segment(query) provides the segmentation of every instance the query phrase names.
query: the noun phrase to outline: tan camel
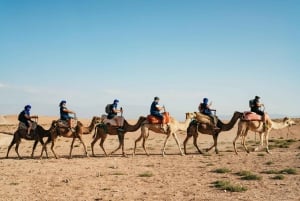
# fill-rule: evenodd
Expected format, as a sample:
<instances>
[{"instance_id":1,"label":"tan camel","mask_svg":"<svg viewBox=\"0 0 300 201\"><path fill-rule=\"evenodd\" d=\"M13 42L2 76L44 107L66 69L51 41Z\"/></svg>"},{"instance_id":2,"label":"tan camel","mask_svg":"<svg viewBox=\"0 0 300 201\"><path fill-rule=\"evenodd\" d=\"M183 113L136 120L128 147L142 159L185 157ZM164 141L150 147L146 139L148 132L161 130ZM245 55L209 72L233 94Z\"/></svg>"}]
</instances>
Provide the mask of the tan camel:
<instances>
[{"instance_id":1,"label":"tan camel","mask_svg":"<svg viewBox=\"0 0 300 201\"><path fill-rule=\"evenodd\" d=\"M88 127L84 127L82 128L83 134L90 134L94 129L96 124L100 123L102 119L101 117L95 116L94 116L91 121L90 125Z\"/></svg>"},{"instance_id":2,"label":"tan camel","mask_svg":"<svg viewBox=\"0 0 300 201\"><path fill-rule=\"evenodd\" d=\"M233 143L235 153L238 154L237 152L236 145L236 140L241 136L243 137L242 138L241 142L245 150L249 153L249 151L246 145L246 137L249 130L256 132L258 132L260 136L260 146L263 147L263 143L264 139L262 138L265 138L266 145L266 149L267 153L271 153L269 151L268 142L269 134L272 129L282 129L290 126L295 125L295 123L292 119L285 117L282 122L278 123L271 120L270 121L271 124L267 130L264 129L262 121L256 121L240 120L238 124L238 128L237 135L234 140ZM255 150L256 152L259 148L259 145Z\"/></svg>"},{"instance_id":3,"label":"tan camel","mask_svg":"<svg viewBox=\"0 0 300 201\"><path fill-rule=\"evenodd\" d=\"M59 127L58 123L59 122L54 120L50 128L51 136L51 143L52 141L51 149L56 159L60 158L56 154L54 150L54 148L55 142L58 136L66 137L69 138L73 138L70 149L69 158L72 158L72 151L74 142L77 137L83 145L85 154L88 157L86 146L82 139L83 131L83 124L79 121L76 120L77 122L75 129L75 133L68 129L70 128L63 127ZM42 151L46 149L46 144L44 144Z\"/></svg>"},{"instance_id":4,"label":"tan camel","mask_svg":"<svg viewBox=\"0 0 300 201\"><path fill-rule=\"evenodd\" d=\"M160 124L150 124L147 119L143 124L141 128L141 135L135 140L135 144L133 153L133 157L135 155L137 143L142 139L143 139L142 145L145 152L149 157L149 154L146 149L145 144L146 141L149 135L150 130L156 133L164 134L167 135L163 146L162 152L162 156L165 156L165 148L170 135L172 135L176 142L181 153L181 155L184 155L181 149L179 142L177 138L176 132L180 130L184 132L189 125L191 121L195 116L195 113L186 113L186 118L185 122L179 122L175 119L172 117L170 117L170 122L168 123L168 127L167 132L163 132L160 127Z\"/></svg>"},{"instance_id":5,"label":"tan camel","mask_svg":"<svg viewBox=\"0 0 300 201\"><path fill-rule=\"evenodd\" d=\"M27 128L25 129L17 129L14 134L13 137L13 138L8 148L8 149L6 157L7 159L11 148L15 143L16 145L15 150L17 154L19 159L23 158L19 155L18 149L22 138L28 140L34 140L34 143L32 151L31 158L35 157L34 156L34 151L38 142L40 142L43 146L50 142L51 140L50 128L49 130L45 130L42 126L38 125L37 125L35 130L31 130L31 138L28 138L27 133ZM43 139L44 137L48 137L48 139L46 143L44 143ZM44 149L46 153L47 159L48 157L47 149ZM42 154L41 152L40 158L42 158Z\"/></svg>"},{"instance_id":6,"label":"tan camel","mask_svg":"<svg viewBox=\"0 0 300 201\"><path fill-rule=\"evenodd\" d=\"M141 116L135 125L131 125L125 120L124 119L123 130L125 130L121 132L116 129L119 127L106 124L102 123L97 125L95 128L95 133L93 137L94 138L92 142L91 143L92 156L95 156L94 151L94 145L100 138L100 146L102 149L106 157L107 156L109 155L106 152L103 145L105 140L107 136L107 134L114 135L118 135L119 140L119 144L118 148L113 151L109 154L110 155L114 153L121 148L122 148L122 155L125 156L126 156L126 154L124 150L124 137L125 133L129 132L133 132L139 129L144 121L146 120L146 117Z\"/></svg>"},{"instance_id":7,"label":"tan camel","mask_svg":"<svg viewBox=\"0 0 300 201\"><path fill-rule=\"evenodd\" d=\"M211 135L213 136L214 143L210 148L206 149L207 152L213 148L214 147L215 147L215 151L218 155L219 152L217 147L217 143L218 137L220 132L224 131L228 131L232 129L239 118L240 119L243 115L243 113L239 112L234 112L233 116L229 122L225 124L220 120L218 119L217 123L217 127L221 129L219 130L215 130L213 129L213 125L210 123L204 123L196 121L197 120L192 121L187 129L187 135L183 143L184 147L184 151L186 155L187 154L186 149L186 145L189 138L193 136L193 143L194 145L197 149L200 154L204 153L199 149L199 148L197 144L197 138L199 133Z\"/></svg>"}]
</instances>

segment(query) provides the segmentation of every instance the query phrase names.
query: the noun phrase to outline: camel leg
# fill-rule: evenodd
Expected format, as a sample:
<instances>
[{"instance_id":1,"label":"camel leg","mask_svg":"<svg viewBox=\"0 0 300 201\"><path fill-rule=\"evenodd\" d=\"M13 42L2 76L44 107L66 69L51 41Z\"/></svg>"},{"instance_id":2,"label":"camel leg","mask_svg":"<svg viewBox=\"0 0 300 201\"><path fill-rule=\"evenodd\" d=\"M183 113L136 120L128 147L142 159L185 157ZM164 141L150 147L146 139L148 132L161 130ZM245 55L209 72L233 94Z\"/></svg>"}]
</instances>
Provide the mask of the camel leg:
<instances>
[{"instance_id":1,"label":"camel leg","mask_svg":"<svg viewBox=\"0 0 300 201\"><path fill-rule=\"evenodd\" d=\"M73 158L72 157L72 153L73 145L75 141L76 137L74 136L72 140L72 142L70 148L69 159Z\"/></svg>"},{"instance_id":2,"label":"camel leg","mask_svg":"<svg viewBox=\"0 0 300 201\"><path fill-rule=\"evenodd\" d=\"M22 159L22 157L20 156L18 151L19 145L21 141L20 140L16 142L15 150L17 154L19 159Z\"/></svg>"},{"instance_id":3,"label":"camel leg","mask_svg":"<svg viewBox=\"0 0 300 201\"><path fill-rule=\"evenodd\" d=\"M84 148L84 152L87 158L88 157L89 157L86 146L83 140L81 135L78 135L78 137ZM74 141L75 141L75 140L74 139Z\"/></svg>"},{"instance_id":4,"label":"camel leg","mask_svg":"<svg viewBox=\"0 0 300 201\"><path fill-rule=\"evenodd\" d=\"M260 145L254 149L256 150L254 151L258 151L260 147L263 147L263 144L264 134L262 131L260 134L259 132L260 138Z\"/></svg>"},{"instance_id":5,"label":"camel leg","mask_svg":"<svg viewBox=\"0 0 300 201\"><path fill-rule=\"evenodd\" d=\"M100 142L100 146L104 153L107 158L108 155L105 150L103 145L105 140L107 136L108 135L104 135L101 139Z\"/></svg>"},{"instance_id":6,"label":"camel leg","mask_svg":"<svg viewBox=\"0 0 300 201\"><path fill-rule=\"evenodd\" d=\"M219 152L217 146L217 142L218 134L214 134L213 137L214 143L211 147L206 149L206 152L210 151L213 147L215 147L215 151L217 155Z\"/></svg>"},{"instance_id":7,"label":"camel leg","mask_svg":"<svg viewBox=\"0 0 300 201\"><path fill-rule=\"evenodd\" d=\"M265 136L266 148L266 152L270 154L269 148L268 145L268 140L269 132L267 132Z\"/></svg>"},{"instance_id":8,"label":"camel leg","mask_svg":"<svg viewBox=\"0 0 300 201\"><path fill-rule=\"evenodd\" d=\"M38 141L39 140L35 140L32 151L31 158L35 157L34 156L34 151L37 145ZM42 146L44 144L42 140L41 144L42 142Z\"/></svg>"},{"instance_id":9,"label":"camel leg","mask_svg":"<svg viewBox=\"0 0 300 201\"><path fill-rule=\"evenodd\" d=\"M96 142L100 139L100 136L97 134L91 143L92 156L95 157L94 150L94 146Z\"/></svg>"},{"instance_id":10,"label":"camel leg","mask_svg":"<svg viewBox=\"0 0 300 201\"><path fill-rule=\"evenodd\" d=\"M7 159L10 151L10 150L15 143L16 143L16 139L15 134L14 136L8 148L7 154L6 157Z\"/></svg>"},{"instance_id":11,"label":"camel leg","mask_svg":"<svg viewBox=\"0 0 300 201\"><path fill-rule=\"evenodd\" d=\"M144 134L143 139L142 146L147 156L149 156L149 153L147 152L145 144L147 139L149 135L149 132L147 136L145 135Z\"/></svg>"},{"instance_id":12,"label":"camel leg","mask_svg":"<svg viewBox=\"0 0 300 201\"><path fill-rule=\"evenodd\" d=\"M162 151L162 155L164 158L165 154L165 149L166 145L171 133L168 133L165 139Z\"/></svg>"},{"instance_id":13,"label":"camel leg","mask_svg":"<svg viewBox=\"0 0 300 201\"><path fill-rule=\"evenodd\" d=\"M51 148L52 152L57 160L59 158L56 154L54 150L55 140L56 142L56 136L54 137L52 137L52 143Z\"/></svg>"},{"instance_id":14,"label":"camel leg","mask_svg":"<svg viewBox=\"0 0 300 201\"><path fill-rule=\"evenodd\" d=\"M47 148L47 144L51 142L51 138L49 137L46 142L47 143L43 143L42 146L42 150L40 155L40 159L42 159L43 152L44 150L46 154L46 158L50 158L48 156Z\"/></svg>"},{"instance_id":15,"label":"camel leg","mask_svg":"<svg viewBox=\"0 0 300 201\"><path fill-rule=\"evenodd\" d=\"M178 139L176 133L173 133L173 136L176 142L182 156L184 155L184 154L182 150Z\"/></svg>"},{"instance_id":16,"label":"camel leg","mask_svg":"<svg viewBox=\"0 0 300 201\"><path fill-rule=\"evenodd\" d=\"M234 150L236 154L237 156L238 154L236 147L236 142L240 135L239 132L233 141Z\"/></svg>"},{"instance_id":17,"label":"camel leg","mask_svg":"<svg viewBox=\"0 0 300 201\"><path fill-rule=\"evenodd\" d=\"M200 154L204 154L203 153L199 148L197 144L197 139L198 135L193 135L193 143L194 145L197 149Z\"/></svg>"},{"instance_id":18,"label":"camel leg","mask_svg":"<svg viewBox=\"0 0 300 201\"><path fill-rule=\"evenodd\" d=\"M188 141L191 136L187 135L183 143L184 149L184 154L188 155L187 154L186 149L186 145Z\"/></svg>"},{"instance_id":19,"label":"camel leg","mask_svg":"<svg viewBox=\"0 0 300 201\"><path fill-rule=\"evenodd\" d=\"M122 155L125 156L126 156L125 152L124 151L124 135L125 134L122 133L118 134L119 144L119 145L115 150L110 153L110 155L114 153L120 149L122 146Z\"/></svg>"},{"instance_id":20,"label":"camel leg","mask_svg":"<svg viewBox=\"0 0 300 201\"><path fill-rule=\"evenodd\" d=\"M138 142L143 138L143 134L141 132L141 134L135 141L133 153L133 156L135 156L136 148Z\"/></svg>"},{"instance_id":21,"label":"camel leg","mask_svg":"<svg viewBox=\"0 0 300 201\"><path fill-rule=\"evenodd\" d=\"M246 144L246 138L248 131L247 129L243 134L242 139L242 144L247 153L251 153L250 152L247 147Z\"/></svg>"}]
</instances>

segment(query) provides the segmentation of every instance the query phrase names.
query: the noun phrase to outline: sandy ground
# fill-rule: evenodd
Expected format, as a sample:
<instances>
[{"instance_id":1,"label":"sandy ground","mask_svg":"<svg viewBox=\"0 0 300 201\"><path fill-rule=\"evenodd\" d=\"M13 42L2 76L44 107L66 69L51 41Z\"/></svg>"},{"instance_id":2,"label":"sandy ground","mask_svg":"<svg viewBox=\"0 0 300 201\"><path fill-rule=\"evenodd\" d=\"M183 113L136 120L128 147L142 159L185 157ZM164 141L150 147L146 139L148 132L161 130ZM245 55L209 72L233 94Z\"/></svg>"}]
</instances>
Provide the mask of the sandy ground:
<instances>
[{"instance_id":1,"label":"sandy ground","mask_svg":"<svg viewBox=\"0 0 300 201\"><path fill-rule=\"evenodd\" d=\"M192 144L192 138L188 143L187 151L189 155L181 156L174 139L170 137L167 147L165 157L161 157L161 150L166 135L151 132L146 145L151 156L146 156L139 142L137 155L132 156L134 141L140 134L140 130L125 135L125 150L129 157L121 157L121 150L109 157L104 157L103 153L99 146L99 141L95 147L96 157L84 157L83 146L76 140L72 159L68 159L71 140L66 138L60 137L55 145L56 153L60 155L60 159L55 159L48 145L49 158L38 159L41 149L39 144L36 150L34 159L30 158L33 141L22 140L19 151L23 159L19 161L13 146L8 159L5 158L8 146L12 138L8 133L15 131L15 126L0 126L0 167L0 200L175 200L258 200L300 200L300 131L299 120L298 125L291 127L288 138L294 142L287 148L276 147L271 150L271 154L267 154L264 150L247 154L240 145L240 140L238 141L239 155L234 155L232 141L236 134L236 126L230 131L221 133L218 141L219 155L212 150L208 154L200 155ZM233 192L218 189L212 184L217 181L229 181L232 185L246 187L247 191L239 192ZM280 130L273 130L270 135L270 140L287 140L288 128ZM298 174L281 174L285 177L281 180L271 179L277 174L267 174L262 171L278 171L291 168ZM104 145L108 152L114 150L118 144L117 136L108 136ZM201 135L198 139L198 144L201 149L209 147L213 141L210 135ZM242 171L249 171L253 174L260 176L262 180L243 180L236 173ZM40 117L39 122L45 129L49 129L49 123L55 118L47 117ZM249 148L255 148L255 134L251 132L247 138ZM88 148L88 152L91 153L90 145L93 134L84 135L84 141ZM4 116L11 124L15 124L17 119L14 115ZM181 144L181 148L187 132L181 132L177 134ZM216 173L215 169L225 169L231 170L226 173ZM85 118L82 122L87 126L90 121Z\"/></svg>"}]
</instances>

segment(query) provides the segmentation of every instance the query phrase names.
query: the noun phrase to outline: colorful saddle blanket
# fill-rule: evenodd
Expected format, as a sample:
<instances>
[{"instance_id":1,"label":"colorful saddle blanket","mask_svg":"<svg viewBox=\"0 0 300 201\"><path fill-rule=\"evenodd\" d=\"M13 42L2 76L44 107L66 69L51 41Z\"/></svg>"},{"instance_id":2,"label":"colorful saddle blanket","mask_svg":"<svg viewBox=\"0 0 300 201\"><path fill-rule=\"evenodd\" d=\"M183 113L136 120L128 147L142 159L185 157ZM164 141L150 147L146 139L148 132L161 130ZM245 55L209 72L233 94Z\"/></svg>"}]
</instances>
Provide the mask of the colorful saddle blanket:
<instances>
[{"instance_id":1,"label":"colorful saddle blanket","mask_svg":"<svg viewBox=\"0 0 300 201\"><path fill-rule=\"evenodd\" d=\"M148 119L149 123L154 124L166 124L170 122L170 117L169 112L164 112L163 114L164 118L164 122L162 122L160 118L152 115L148 115L147 117L147 121Z\"/></svg>"},{"instance_id":2,"label":"colorful saddle blanket","mask_svg":"<svg viewBox=\"0 0 300 201\"><path fill-rule=\"evenodd\" d=\"M262 120L262 116L257 114L253 112L247 111L246 110L243 114L242 118L243 120L252 121L260 121Z\"/></svg>"}]
</instances>

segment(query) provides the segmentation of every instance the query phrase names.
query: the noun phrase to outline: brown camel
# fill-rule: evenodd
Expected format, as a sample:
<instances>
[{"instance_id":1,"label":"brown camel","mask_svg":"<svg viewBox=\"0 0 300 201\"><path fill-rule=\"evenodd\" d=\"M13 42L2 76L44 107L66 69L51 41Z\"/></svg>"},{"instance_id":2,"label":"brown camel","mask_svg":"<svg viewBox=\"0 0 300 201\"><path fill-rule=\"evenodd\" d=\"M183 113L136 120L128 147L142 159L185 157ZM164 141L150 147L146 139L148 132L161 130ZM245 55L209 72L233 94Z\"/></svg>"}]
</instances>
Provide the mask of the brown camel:
<instances>
[{"instance_id":1,"label":"brown camel","mask_svg":"<svg viewBox=\"0 0 300 201\"><path fill-rule=\"evenodd\" d=\"M164 134L167 135L163 146L162 152L162 156L165 156L165 148L168 140L171 134L173 136L176 142L181 153L181 155L184 155L181 149L180 144L177 138L176 132L180 130L182 131L187 129L187 128L191 121L195 116L195 113L186 113L186 118L185 122L179 122L172 117L170 117L170 122L168 123L168 127L167 132L163 132L160 127L160 124L151 124L146 120L143 124L141 128L141 135L135 140L135 144L133 154L134 157L136 149L137 142L139 142L142 138L143 140L143 141L142 145L145 152L149 157L149 154L146 149L145 144L146 141L149 135L150 130L156 133Z\"/></svg>"},{"instance_id":2,"label":"brown camel","mask_svg":"<svg viewBox=\"0 0 300 201\"><path fill-rule=\"evenodd\" d=\"M101 118L101 117L94 116L92 119L92 120L89 126L88 127L84 127L82 128L83 134L90 134L94 129L96 124L100 123L102 119Z\"/></svg>"},{"instance_id":3,"label":"brown camel","mask_svg":"<svg viewBox=\"0 0 300 201\"><path fill-rule=\"evenodd\" d=\"M8 148L8 149L6 157L7 159L11 148L15 143L16 145L15 150L17 154L19 159L23 158L19 155L18 149L22 138L28 140L34 140L34 143L31 156L32 159L34 155L34 151L38 142L40 142L43 146L50 142L51 141L51 137L50 128L49 130L45 130L42 126L38 125L37 126L35 130L31 130L31 136L33 137L29 138L27 135L27 129L17 129L14 134L13 137L13 138ZM44 137L48 137L48 139L46 143L44 143L43 139ZM44 149L46 153L47 159L48 157L47 149ZM41 152L40 158L42 158L42 154Z\"/></svg>"},{"instance_id":4,"label":"brown camel","mask_svg":"<svg viewBox=\"0 0 300 201\"><path fill-rule=\"evenodd\" d=\"M214 143L210 148L206 149L207 152L213 148L214 147L215 147L215 151L217 155L219 152L217 147L217 143L218 137L220 132L224 131L228 131L233 128L238 119L240 119L243 115L243 113L239 112L234 112L233 116L229 122L225 124L220 120L218 119L217 123L217 127L221 129L219 130L214 130L212 124L202 123L195 120L191 122L188 128L187 129L187 135L183 143L184 147L184 151L186 155L187 154L186 149L186 145L189 138L193 136L193 143L194 145L197 149L200 154L204 153L199 149L199 148L197 144L197 138L199 133L211 135L213 136Z\"/></svg>"},{"instance_id":5,"label":"brown camel","mask_svg":"<svg viewBox=\"0 0 300 201\"><path fill-rule=\"evenodd\" d=\"M52 123L50 130L51 134L51 140L52 142L51 149L56 159L60 158L56 154L54 150L54 148L55 142L58 136L66 137L69 138L73 138L70 149L69 158L72 158L72 151L74 142L77 137L83 145L85 154L88 157L86 146L83 141L82 139L83 131L83 124L79 121L76 120L77 122L75 129L75 133L68 129L70 128L63 127L59 127L58 123L59 122L54 120ZM46 149L46 144L44 144L42 151Z\"/></svg>"},{"instance_id":6,"label":"brown camel","mask_svg":"<svg viewBox=\"0 0 300 201\"><path fill-rule=\"evenodd\" d=\"M95 133L93 137L94 138L92 142L91 141L92 156L95 156L94 151L94 145L100 138L100 146L102 149L106 157L107 156L109 155L106 152L103 145L105 140L107 136L107 134L114 135L118 135L119 140L119 144L118 148L113 151L109 154L110 155L114 153L122 147L122 155L125 156L126 156L126 154L124 150L124 136L126 132L133 132L139 129L144 121L146 120L146 117L141 116L135 125L130 125L125 119L124 121L123 130L125 130L121 132L116 129L119 127L115 126L110 126L112 125L102 123L97 125L95 129Z\"/></svg>"},{"instance_id":7,"label":"brown camel","mask_svg":"<svg viewBox=\"0 0 300 201\"><path fill-rule=\"evenodd\" d=\"M267 153L271 153L269 151L268 144L268 140L269 134L272 129L282 129L290 126L295 125L295 123L292 119L285 117L282 122L278 123L271 120L270 119L270 124L269 129L268 127L266 131L263 127L263 125L262 121L256 121L240 120L238 124L238 128L237 135L234 140L233 143L235 153L238 154L237 152L236 145L236 140L240 137L238 136L242 136L242 140L241 142L245 150L249 153L249 151L247 147L246 146L246 137L249 130L260 133L260 146L263 147L263 143L264 139L262 138L265 138L266 145L266 149ZM258 147L254 150L256 151L260 148Z\"/></svg>"}]
</instances>

